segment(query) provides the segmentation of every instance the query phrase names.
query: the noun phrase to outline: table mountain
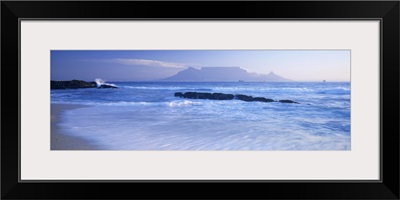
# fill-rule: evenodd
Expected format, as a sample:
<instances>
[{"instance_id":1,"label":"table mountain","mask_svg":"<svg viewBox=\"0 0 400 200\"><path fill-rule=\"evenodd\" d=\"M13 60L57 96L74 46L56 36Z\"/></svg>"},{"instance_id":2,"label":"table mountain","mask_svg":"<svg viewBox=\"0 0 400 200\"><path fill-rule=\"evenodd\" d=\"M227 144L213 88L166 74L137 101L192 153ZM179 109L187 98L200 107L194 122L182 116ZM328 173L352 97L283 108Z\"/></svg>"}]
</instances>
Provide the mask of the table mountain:
<instances>
[{"instance_id":1,"label":"table mountain","mask_svg":"<svg viewBox=\"0 0 400 200\"><path fill-rule=\"evenodd\" d=\"M194 67L189 67L189 68L179 72L175 75L165 78L160 81L176 81L181 82L179 81L190 82L235 82L239 81L258 82L262 81L269 82L287 82L292 80L290 80L282 77L272 72L268 74L264 74L250 73L245 70L238 67L204 67L200 69L192 68Z\"/></svg>"}]
</instances>

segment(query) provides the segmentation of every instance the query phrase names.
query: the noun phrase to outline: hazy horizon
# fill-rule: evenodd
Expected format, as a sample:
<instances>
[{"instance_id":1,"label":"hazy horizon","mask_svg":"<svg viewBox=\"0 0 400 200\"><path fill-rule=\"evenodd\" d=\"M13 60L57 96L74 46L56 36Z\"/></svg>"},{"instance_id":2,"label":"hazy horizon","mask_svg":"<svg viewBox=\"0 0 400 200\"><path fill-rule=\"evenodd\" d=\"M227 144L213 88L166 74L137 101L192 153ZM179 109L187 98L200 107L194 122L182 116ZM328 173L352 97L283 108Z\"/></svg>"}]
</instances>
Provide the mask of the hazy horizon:
<instances>
[{"instance_id":1,"label":"hazy horizon","mask_svg":"<svg viewBox=\"0 0 400 200\"><path fill-rule=\"evenodd\" d=\"M293 81L302 82L320 82L323 80L330 82L350 82L350 50L51 50L51 80L68 80L77 79L89 81L99 78L108 81L155 81L172 76L190 67L193 67L198 69L206 67L239 67L250 73L267 74L271 72Z\"/></svg>"}]
</instances>

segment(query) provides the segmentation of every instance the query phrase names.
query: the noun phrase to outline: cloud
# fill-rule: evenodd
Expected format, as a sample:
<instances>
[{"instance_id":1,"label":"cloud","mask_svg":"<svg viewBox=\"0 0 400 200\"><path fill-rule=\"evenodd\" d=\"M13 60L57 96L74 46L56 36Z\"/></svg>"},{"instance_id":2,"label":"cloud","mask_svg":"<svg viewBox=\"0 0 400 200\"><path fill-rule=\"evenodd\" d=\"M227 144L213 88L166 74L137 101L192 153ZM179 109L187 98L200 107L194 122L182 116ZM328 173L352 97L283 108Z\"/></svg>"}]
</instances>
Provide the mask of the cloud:
<instances>
[{"instance_id":1,"label":"cloud","mask_svg":"<svg viewBox=\"0 0 400 200\"><path fill-rule=\"evenodd\" d=\"M136 66L134 65L147 66L161 67L172 68L181 68L186 67L186 64L180 63L166 62L157 60L137 59L123 59L117 58L119 59L86 59L85 61L107 62L122 64L127 65Z\"/></svg>"}]
</instances>

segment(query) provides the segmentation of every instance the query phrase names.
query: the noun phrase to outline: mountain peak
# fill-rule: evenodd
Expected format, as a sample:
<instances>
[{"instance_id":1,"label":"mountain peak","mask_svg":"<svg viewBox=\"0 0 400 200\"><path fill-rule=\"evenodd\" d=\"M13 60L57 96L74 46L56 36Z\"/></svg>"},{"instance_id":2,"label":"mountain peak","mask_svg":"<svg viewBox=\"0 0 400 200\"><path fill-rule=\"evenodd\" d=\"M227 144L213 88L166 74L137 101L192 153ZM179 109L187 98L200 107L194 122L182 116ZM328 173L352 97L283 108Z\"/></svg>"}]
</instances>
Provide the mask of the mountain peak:
<instances>
[{"instance_id":1,"label":"mountain peak","mask_svg":"<svg viewBox=\"0 0 400 200\"><path fill-rule=\"evenodd\" d=\"M190 81L199 82L235 82L240 81L253 82L257 82L261 81L266 82L286 82L291 80L282 77L278 75L271 71L268 75L264 74L250 73L243 69L239 67L205 67L198 69L192 67L188 67L187 69L179 72L175 75L164 79L161 81L185 81L192 82Z\"/></svg>"}]
</instances>

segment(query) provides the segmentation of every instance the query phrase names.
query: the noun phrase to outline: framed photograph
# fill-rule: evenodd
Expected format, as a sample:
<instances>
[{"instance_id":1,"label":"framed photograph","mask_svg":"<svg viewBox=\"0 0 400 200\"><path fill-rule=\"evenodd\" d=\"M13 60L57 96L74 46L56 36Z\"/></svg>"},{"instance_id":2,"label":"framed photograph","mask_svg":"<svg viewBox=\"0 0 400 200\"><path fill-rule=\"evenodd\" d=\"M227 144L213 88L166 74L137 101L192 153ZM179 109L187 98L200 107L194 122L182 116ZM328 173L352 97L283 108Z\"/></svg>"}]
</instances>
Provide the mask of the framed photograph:
<instances>
[{"instance_id":1,"label":"framed photograph","mask_svg":"<svg viewBox=\"0 0 400 200\"><path fill-rule=\"evenodd\" d=\"M399 1L376 1L334 2L330 1L180 2L93 1L89 2L24 2L2 1L2 26L3 117L1 165L1 199L76 199L197 198L334 199L399 199ZM169 192L147 193L151 189L165 189Z\"/></svg>"}]
</instances>

